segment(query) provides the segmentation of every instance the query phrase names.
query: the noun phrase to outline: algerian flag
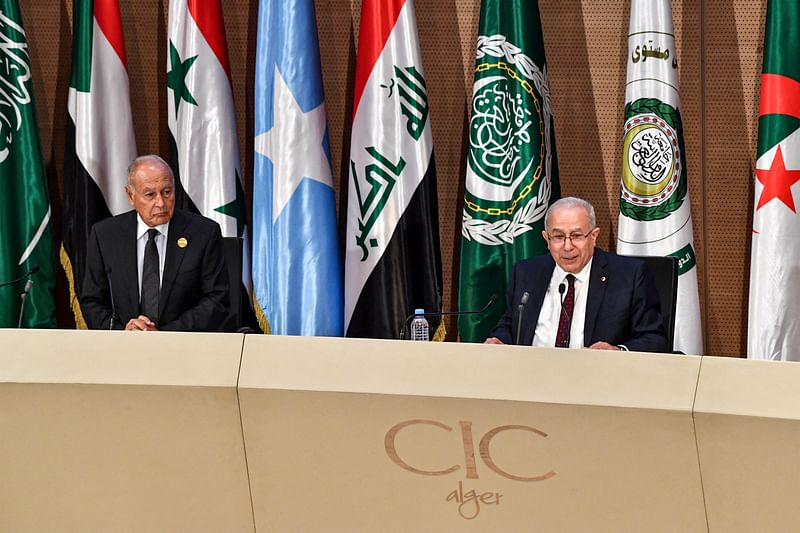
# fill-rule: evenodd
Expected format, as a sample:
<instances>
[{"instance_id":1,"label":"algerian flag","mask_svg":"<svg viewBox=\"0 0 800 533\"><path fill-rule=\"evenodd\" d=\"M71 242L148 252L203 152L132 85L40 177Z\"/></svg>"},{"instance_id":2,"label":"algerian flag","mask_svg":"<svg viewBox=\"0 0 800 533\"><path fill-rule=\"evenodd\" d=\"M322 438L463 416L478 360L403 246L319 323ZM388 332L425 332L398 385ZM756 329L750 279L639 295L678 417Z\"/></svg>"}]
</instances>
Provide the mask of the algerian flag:
<instances>
[{"instance_id":1,"label":"algerian flag","mask_svg":"<svg viewBox=\"0 0 800 533\"><path fill-rule=\"evenodd\" d=\"M797 211L797 184L800 180L800 64L797 59L800 48L800 4L795 0L769 0L767 9L764 44L757 156L755 176L748 328L748 358L759 359L800 361L800 218Z\"/></svg>"},{"instance_id":2,"label":"algerian flag","mask_svg":"<svg viewBox=\"0 0 800 533\"><path fill-rule=\"evenodd\" d=\"M54 258L46 174L42 156L34 103L28 47L17 0L0 0L0 36L5 44L0 49L0 61L3 65L0 76L3 87L0 104L0 282L10 281L38 266L38 273L32 274L33 285L24 308L23 327L55 327L53 288L55 283ZM0 327L17 327L20 310L21 294L25 285L24 281L0 288Z\"/></svg>"},{"instance_id":3,"label":"algerian flag","mask_svg":"<svg viewBox=\"0 0 800 533\"><path fill-rule=\"evenodd\" d=\"M362 5L354 93L354 106L351 138L345 254L345 332L350 337L397 338L405 317L419 307L433 313L441 310L442 277L439 238L437 192L427 91L421 62L414 8L411 0L363 0ZM433 337L441 338L444 332L439 320L430 319Z\"/></svg>"},{"instance_id":4,"label":"algerian flag","mask_svg":"<svg viewBox=\"0 0 800 533\"><path fill-rule=\"evenodd\" d=\"M617 250L619 254L678 257L679 273L674 349L689 354L702 354L703 348L692 224L681 116L677 70L678 66L670 4L669 0L632 0L628 41L628 59L619 224Z\"/></svg>"},{"instance_id":5,"label":"algerian flag","mask_svg":"<svg viewBox=\"0 0 800 533\"><path fill-rule=\"evenodd\" d=\"M504 297L512 268L517 261L547 252L547 246L541 235L546 211L550 204L560 197L552 107L538 6L536 0L483 0L476 52L476 64L469 130L469 145L462 224L459 301L461 311L481 309L494 294L496 301L485 314L464 316L459 319L459 336L463 341L482 342L487 336L507 306Z\"/></svg>"},{"instance_id":6,"label":"algerian flag","mask_svg":"<svg viewBox=\"0 0 800 533\"><path fill-rule=\"evenodd\" d=\"M64 187L65 191L62 232L61 262L69 281L71 304L78 326L86 328L78 300L83 279L89 233L94 222L130 210L125 191L127 167L136 156L136 149L129 97L129 86L124 41L118 3L114 1L75 0L73 7L73 53L72 72L68 97L68 116L66 136Z\"/></svg>"},{"instance_id":7,"label":"algerian flag","mask_svg":"<svg viewBox=\"0 0 800 533\"><path fill-rule=\"evenodd\" d=\"M250 288L249 244L246 232L245 203L236 122L230 77L230 68L220 0L206 0L199 2L184 0L171 0L169 8L167 78L168 121L170 132L170 160L177 182L177 206L194 211L217 222L220 226L223 237L244 237L243 282L246 287Z\"/></svg>"}]
</instances>

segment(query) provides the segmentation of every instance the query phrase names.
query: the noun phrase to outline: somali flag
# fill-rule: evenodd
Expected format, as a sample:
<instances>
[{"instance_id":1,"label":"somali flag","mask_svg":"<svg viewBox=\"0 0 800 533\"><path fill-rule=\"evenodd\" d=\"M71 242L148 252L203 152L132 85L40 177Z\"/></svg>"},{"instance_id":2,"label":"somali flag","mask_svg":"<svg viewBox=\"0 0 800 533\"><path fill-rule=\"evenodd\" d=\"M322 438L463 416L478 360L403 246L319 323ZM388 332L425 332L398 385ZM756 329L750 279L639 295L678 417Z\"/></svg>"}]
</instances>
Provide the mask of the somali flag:
<instances>
[{"instance_id":1,"label":"somali flag","mask_svg":"<svg viewBox=\"0 0 800 533\"><path fill-rule=\"evenodd\" d=\"M252 269L255 306L262 330L276 334L341 336L343 328L343 291L325 107L322 86L316 23L313 0L261 0L259 8L255 85L255 117L253 215L253 250Z\"/></svg>"}]
</instances>

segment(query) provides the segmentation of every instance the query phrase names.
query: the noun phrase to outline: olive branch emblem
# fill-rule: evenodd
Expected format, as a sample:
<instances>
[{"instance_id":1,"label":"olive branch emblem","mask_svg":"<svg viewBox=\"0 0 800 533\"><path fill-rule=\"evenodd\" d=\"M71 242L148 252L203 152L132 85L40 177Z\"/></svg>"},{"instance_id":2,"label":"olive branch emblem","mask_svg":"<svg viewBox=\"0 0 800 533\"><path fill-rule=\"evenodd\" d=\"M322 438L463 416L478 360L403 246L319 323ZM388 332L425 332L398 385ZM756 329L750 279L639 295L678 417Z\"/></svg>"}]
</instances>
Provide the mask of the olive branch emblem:
<instances>
[{"instance_id":1,"label":"olive branch emblem","mask_svg":"<svg viewBox=\"0 0 800 533\"><path fill-rule=\"evenodd\" d=\"M665 121L676 133L679 154L678 163L680 167L680 176L678 180L676 189L666 201L656 205L648 205L634 204L621 195L620 214L638 221L645 221L662 220L681 207L688 190L687 181L687 173L684 154L685 149L682 131L682 123L679 111L671 106L655 98L643 98L626 104L624 111L625 122L639 115L653 114ZM627 161L623 161L623 165L628 165Z\"/></svg>"}]
</instances>

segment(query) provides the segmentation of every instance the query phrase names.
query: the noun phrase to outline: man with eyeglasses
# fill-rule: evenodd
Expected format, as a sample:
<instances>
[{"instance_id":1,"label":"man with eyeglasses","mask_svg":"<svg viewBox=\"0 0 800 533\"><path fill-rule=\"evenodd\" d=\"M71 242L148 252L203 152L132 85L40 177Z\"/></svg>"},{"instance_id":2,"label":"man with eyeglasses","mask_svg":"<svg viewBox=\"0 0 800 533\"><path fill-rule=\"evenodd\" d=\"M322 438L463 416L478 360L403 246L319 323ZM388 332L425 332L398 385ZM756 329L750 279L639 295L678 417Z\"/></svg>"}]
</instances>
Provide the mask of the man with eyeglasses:
<instances>
[{"instance_id":1,"label":"man with eyeglasses","mask_svg":"<svg viewBox=\"0 0 800 533\"><path fill-rule=\"evenodd\" d=\"M492 344L517 344L540 346L659 352L668 351L658 295L653 278L646 265L638 260L609 253L595 247L600 228L596 226L594 207L581 198L569 197L553 202L546 215L544 235L550 254L520 261L514 267L507 294L507 309L485 343ZM520 322L520 308L524 309Z\"/></svg>"}]
</instances>

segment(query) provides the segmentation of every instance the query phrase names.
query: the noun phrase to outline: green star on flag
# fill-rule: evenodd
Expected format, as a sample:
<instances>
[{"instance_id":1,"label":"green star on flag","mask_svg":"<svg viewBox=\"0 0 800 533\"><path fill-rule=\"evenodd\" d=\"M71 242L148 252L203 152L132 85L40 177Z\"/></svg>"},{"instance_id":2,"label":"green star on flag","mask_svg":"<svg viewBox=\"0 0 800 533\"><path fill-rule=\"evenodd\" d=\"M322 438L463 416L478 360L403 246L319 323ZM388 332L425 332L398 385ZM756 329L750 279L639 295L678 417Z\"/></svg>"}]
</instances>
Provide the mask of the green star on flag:
<instances>
[{"instance_id":1,"label":"green star on flag","mask_svg":"<svg viewBox=\"0 0 800 533\"><path fill-rule=\"evenodd\" d=\"M188 103L196 106L197 103L185 83L185 79L189 71L198 57L197 55L188 58L182 62L179 53L173 42L170 40L170 62L172 69L167 74L167 84L168 88L173 90L175 112L177 117L179 105L182 99Z\"/></svg>"},{"instance_id":2,"label":"green star on flag","mask_svg":"<svg viewBox=\"0 0 800 533\"><path fill-rule=\"evenodd\" d=\"M238 171L235 172L236 178L235 182L236 186L236 195L234 200L226 204L214 209L214 211L218 212L236 219L237 231L237 236L242 237L243 236L246 223L245 204L245 197Z\"/></svg>"}]
</instances>

